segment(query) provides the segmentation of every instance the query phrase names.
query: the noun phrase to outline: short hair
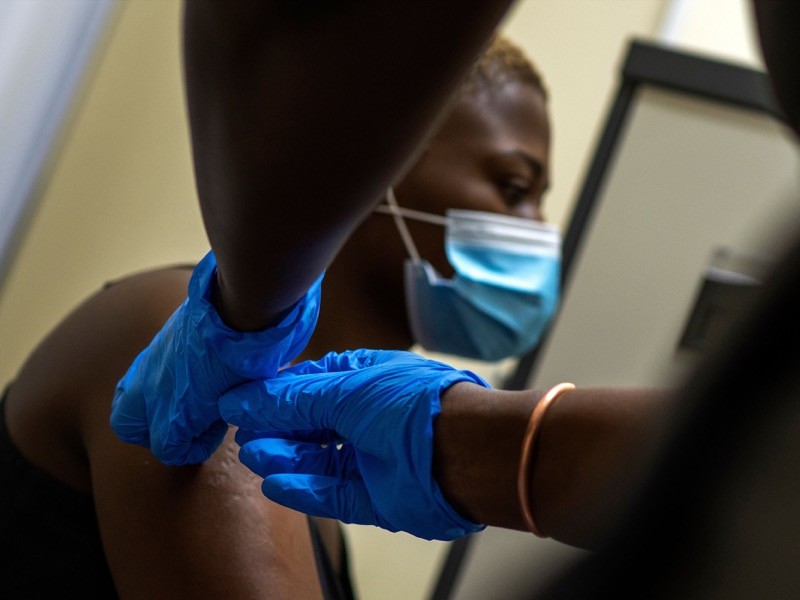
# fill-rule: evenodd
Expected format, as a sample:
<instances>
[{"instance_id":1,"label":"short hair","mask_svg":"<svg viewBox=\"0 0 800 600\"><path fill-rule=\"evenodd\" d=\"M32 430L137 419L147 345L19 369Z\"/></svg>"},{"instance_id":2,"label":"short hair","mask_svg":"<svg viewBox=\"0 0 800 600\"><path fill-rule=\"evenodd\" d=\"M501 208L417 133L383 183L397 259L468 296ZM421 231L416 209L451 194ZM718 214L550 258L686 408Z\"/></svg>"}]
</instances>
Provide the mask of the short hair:
<instances>
[{"instance_id":1,"label":"short hair","mask_svg":"<svg viewBox=\"0 0 800 600\"><path fill-rule=\"evenodd\" d=\"M475 97L482 92L490 92L498 89L509 83L518 83L530 86L539 91L546 101L548 94L542 76L534 65L521 48L504 35L497 34L492 39L480 59L470 71L466 77L461 87L459 97Z\"/></svg>"}]
</instances>

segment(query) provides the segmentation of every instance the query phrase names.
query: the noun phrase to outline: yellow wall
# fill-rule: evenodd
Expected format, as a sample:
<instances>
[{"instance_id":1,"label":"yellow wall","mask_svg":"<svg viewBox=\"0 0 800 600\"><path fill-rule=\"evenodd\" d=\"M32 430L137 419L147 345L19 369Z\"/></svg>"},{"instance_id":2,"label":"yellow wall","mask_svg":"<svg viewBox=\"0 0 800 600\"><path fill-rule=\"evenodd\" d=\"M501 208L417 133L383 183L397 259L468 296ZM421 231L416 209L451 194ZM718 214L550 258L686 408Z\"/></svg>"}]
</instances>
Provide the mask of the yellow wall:
<instances>
[{"instance_id":1,"label":"yellow wall","mask_svg":"<svg viewBox=\"0 0 800 600\"><path fill-rule=\"evenodd\" d=\"M103 282L135 270L173 262L196 261L208 248L194 193L180 70L179 37L179 4L177 0L130 0L121 3L118 19L50 178L36 215L0 297L0 382L10 379L33 346L68 310ZM544 74L551 92L555 136L553 188L548 200L549 219L564 225L613 89L625 39L631 34L650 36L655 31L665 0L522 0L505 25L510 35L525 47ZM430 589L447 545L371 528L348 528L356 583L364 599L423 598Z\"/></svg>"},{"instance_id":2,"label":"yellow wall","mask_svg":"<svg viewBox=\"0 0 800 600\"><path fill-rule=\"evenodd\" d=\"M33 346L69 309L107 280L140 269L172 262L197 260L207 246L194 191L182 90L179 51L179 5L176 1L137 1L121 2L119 17L72 123L34 219L0 295L0 382L10 379Z\"/></svg>"},{"instance_id":3,"label":"yellow wall","mask_svg":"<svg viewBox=\"0 0 800 600\"><path fill-rule=\"evenodd\" d=\"M550 93L550 106L553 122L553 185L545 204L548 219L563 226L567 224L573 201L580 190L583 175L593 154L595 142L618 84L618 77L629 39L633 37L652 39L657 31L668 0L528 0L517 3L505 27L508 34L521 44L542 72Z\"/></svg>"}]
</instances>

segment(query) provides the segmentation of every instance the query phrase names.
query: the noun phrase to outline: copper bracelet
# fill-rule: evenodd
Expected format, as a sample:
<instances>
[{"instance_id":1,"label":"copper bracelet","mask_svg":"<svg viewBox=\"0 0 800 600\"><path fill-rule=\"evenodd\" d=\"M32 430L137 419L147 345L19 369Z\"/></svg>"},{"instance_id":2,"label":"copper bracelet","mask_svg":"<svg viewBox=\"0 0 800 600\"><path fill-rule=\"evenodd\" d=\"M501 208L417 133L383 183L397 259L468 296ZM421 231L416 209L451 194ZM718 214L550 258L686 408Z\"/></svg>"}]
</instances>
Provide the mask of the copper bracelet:
<instances>
[{"instance_id":1,"label":"copper bracelet","mask_svg":"<svg viewBox=\"0 0 800 600\"><path fill-rule=\"evenodd\" d=\"M543 538L547 537L536 524L534 517L530 499L531 465L536 441L544 415L549 405L559 397L563 392L575 389L575 385L571 383L560 383L547 391L536 405L530 417L523 441L520 463L517 481L519 498L523 517L528 529L535 535Z\"/></svg>"}]
</instances>

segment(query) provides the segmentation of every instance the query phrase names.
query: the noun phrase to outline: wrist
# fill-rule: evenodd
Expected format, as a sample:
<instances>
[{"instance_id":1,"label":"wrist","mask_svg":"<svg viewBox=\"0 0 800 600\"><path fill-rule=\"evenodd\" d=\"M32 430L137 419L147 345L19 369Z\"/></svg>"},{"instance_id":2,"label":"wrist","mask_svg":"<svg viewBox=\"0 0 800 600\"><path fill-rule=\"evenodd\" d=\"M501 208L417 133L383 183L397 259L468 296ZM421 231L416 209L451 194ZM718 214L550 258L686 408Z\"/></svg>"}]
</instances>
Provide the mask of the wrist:
<instances>
[{"instance_id":1,"label":"wrist","mask_svg":"<svg viewBox=\"0 0 800 600\"><path fill-rule=\"evenodd\" d=\"M209 252L196 266L189 283L189 291L186 309L193 333L190 342L198 346L193 350L198 357L208 355L210 360L221 367L230 378L226 383L229 388L247 379L256 379L275 376L279 368L290 362L303 350L312 334L317 321L321 296L321 284L324 273L314 282L301 299L283 313L278 321L258 331L241 331L230 327L224 320L214 304L214 291L217 287L218 273L213 252Z\"/></svg>"},{"instance_id":2,"label":"wrist","mask_svg":"<svg viewBox=\"0 0 800 600\"><path fill-rule=\"evenodd\" d=\"M433 474L445 498L458 513L474 522L517 529L525 529L517 494L517 479L522 441L528 421L538 396L530 391L516 392L489 389L467 383L459 383L448 389L442 396L441 413L434 422L434 441Z\"/></svg>"}]
</instances>

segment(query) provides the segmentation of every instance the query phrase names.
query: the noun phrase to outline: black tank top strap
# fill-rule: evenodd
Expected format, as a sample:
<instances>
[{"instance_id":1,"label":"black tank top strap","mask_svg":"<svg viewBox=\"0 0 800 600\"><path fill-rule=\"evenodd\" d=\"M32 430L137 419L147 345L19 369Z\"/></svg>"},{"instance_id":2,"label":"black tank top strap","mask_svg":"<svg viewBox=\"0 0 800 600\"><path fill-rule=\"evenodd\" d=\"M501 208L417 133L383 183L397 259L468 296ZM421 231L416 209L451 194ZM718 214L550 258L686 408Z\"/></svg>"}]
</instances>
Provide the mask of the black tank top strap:
<instances>
[{"instance_id":1,"label":"black tank top strap","mask_svg":"<svg viewBox=\"0 0 800 600\"><path fill-rule=\"evenodd\" d=\"M0 564L0 598L118 598L103 550L92 498L69 487L29 462L17 449L8 431L5 414L8 385L0 403L0 539L8 550Z\"/></svg>"},{"instance_id":2,"label":"black tank top strap","mask_svg":"<svg viewBox=\"0 0 800 600\"><path fill-rule=\"evenodd\" d=\"M349 574L349 570L346 559L347 555L346 548L342 548L343 563L341 573L336 573L322 539L317 525L312 517L307 518L311 536L311 539L323 594L324 600L353 600L354 596ZM342 535L342 545L344 540Z\"/></svg>"}]
</instances>

